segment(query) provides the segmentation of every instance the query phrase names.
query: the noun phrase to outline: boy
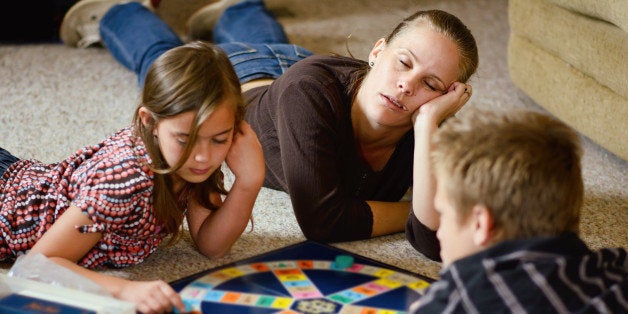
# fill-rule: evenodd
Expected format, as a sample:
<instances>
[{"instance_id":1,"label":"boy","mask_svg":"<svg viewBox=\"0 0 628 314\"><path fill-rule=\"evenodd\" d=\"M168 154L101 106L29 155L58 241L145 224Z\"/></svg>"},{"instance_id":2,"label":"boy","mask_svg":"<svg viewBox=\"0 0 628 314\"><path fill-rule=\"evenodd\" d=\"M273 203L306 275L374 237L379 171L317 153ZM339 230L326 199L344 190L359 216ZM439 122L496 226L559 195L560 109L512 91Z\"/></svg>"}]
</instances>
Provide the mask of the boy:
<instances>
[{"instance_id":1,"label":"boy","mask_svg":"<svg viewBox=\"0 0 628 314\"><path fill-rule=\"evenodd\" d=\"M556 313L579 312L626 313L628 306L628 259L624 248L591 251L577 235L584 190L580 164L581 150L578 134L561 122L544 114L533 112L519 112L499 113L487 111L470 110L446 122L433 139L432 161L437 185L434 205L441 216L437 236L440 241L443 267L440 280L432 284L427 293L410 307L410 313L494 313L501 312Z\"/></svg>"}]
</instances>

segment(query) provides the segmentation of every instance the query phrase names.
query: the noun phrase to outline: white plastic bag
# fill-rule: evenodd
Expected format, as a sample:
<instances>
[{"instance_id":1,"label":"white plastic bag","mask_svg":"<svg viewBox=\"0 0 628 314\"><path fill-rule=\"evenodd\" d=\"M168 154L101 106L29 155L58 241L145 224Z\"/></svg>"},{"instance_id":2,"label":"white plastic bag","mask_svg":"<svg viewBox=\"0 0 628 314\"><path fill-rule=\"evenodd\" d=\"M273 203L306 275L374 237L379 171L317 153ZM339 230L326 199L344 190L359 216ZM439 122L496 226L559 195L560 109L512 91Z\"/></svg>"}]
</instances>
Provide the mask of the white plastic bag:
<instances>
[{"instance_id":1,"label":"white plastic bag","mask_svg":"<svg viewBox=\"0 0 628 314\"><path fill-rule=\"evenodd\" d=\"M32 280L82 291L111 297L112 295L102 287L91 280L49 260L47 257L40 253L19 256L7 274L8 276Z\"/></svg>"}]
</instances>

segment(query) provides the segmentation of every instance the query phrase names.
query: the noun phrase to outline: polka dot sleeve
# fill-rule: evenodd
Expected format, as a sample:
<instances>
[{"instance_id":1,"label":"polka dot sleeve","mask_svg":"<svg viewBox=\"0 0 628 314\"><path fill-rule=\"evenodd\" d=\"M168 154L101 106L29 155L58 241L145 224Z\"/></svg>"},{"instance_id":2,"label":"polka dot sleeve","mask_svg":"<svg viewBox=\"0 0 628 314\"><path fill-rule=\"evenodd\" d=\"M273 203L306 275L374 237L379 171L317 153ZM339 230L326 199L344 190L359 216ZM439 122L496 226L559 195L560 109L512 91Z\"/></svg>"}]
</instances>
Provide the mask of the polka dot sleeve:
<instances>
[{"instance_id":1,"label":"polka dot sleeve","mask_svg":"<svg viewBox=\"0 0 628 314\"><path fill-rule=\"evenodd\" d=\"M139 221L148 216L152 216L151 196L152 190L152 180L143 173L138 171L132 167L115 166L109 169L98 169L90 183L80 187L78 193L74 199L73 204L81 209L94 223L93 225L82 226L78 229L82 232L113 232L125 230L132 233L138 226Z\"/></svg>"},{"instance_id":2,"label":"polka dot sleeve","mask_svg":"<svg viewBox=\"0 0 628 314\"><path fill-rule=\"evenodd\" d=\"M153 173L147 165L146 153L143 147L140 151L124 139L113 139L115 143L104 146L87 161L76 170L70 184L76 193L72 198L72 205L78 207L94 224L76 227L81 233L102 233L101 239L79 262L82 266L93 268L102 266L118 268L137 264L153 253L162 240L164 235L160 232L160 225L154 215L152 202L153 182Z\"/></svg>"}]
</instances>

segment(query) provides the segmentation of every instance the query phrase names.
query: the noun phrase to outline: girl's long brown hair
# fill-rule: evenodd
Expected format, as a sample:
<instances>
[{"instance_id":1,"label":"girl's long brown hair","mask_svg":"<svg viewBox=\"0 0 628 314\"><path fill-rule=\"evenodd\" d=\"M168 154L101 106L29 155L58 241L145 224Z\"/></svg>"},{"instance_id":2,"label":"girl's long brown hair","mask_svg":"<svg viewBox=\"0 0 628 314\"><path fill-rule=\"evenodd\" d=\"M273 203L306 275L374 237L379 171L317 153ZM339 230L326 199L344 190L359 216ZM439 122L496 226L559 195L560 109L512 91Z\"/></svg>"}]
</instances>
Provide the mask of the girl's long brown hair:
<instances>
[{"instance_id":1,"label":"girl's long brown hair","mask_svg":"<svg viewBox=\"0 0 628 314\"><path fill-rule=\"evenodd\" d=\"M182 207L173 189L172 175L185 163L191 153L199 127L214 111L221 104L231 105L235 116L236 126L242 121L244 114L244 107L239 80L228 58L223 51L208 42L192 42L168 51L155 60L147 74L141 96L140 104L134 115L134 124L137 134L143 141L152 160L151 167L154 173L154 184L153 203L154 213L158 221L162 223L166 232L172 234L169 244L175 243L180 237L185 208ZM154 128L158 121L176 116L188 112L196 113L183 154L176 165L168 165L164 159L153 133ZM210 192L227 193L224 187L224 176L220 168L204 182L191 185L189 197L209 210L216 210L217 206L211 203L209 197ZM150 123L143 124L138 111L142 107L147 109L153 114Z\"/></svg>"}]
</instances>

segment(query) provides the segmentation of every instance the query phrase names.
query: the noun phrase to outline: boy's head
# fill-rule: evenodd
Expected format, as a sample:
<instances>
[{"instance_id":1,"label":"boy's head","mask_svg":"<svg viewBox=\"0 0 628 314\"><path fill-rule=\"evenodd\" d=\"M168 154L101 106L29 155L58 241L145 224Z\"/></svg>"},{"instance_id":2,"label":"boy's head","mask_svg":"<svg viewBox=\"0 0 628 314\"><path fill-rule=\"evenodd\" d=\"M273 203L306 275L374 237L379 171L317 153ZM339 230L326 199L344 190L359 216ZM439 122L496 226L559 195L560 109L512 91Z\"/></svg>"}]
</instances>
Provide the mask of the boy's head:
<instances>
[{"instance_id":1,"label":"boy's head","mask_svg":"<svg viewBox=\"0 0 628 314\"><path fill-rule=\"evenodd\" d=\"M583 185L580 162L581 152L579 137L571 128L558 120L542 113L527 111L496 112L470 109L447 121L434 136L432 158L437 184L435 207L441 214L441 225L437 234L441 242L441 256L445 264L477 252L497 242L514 239L557 235L568 231L577 232L583 195Z\"/></svg>"}]
</instances>

